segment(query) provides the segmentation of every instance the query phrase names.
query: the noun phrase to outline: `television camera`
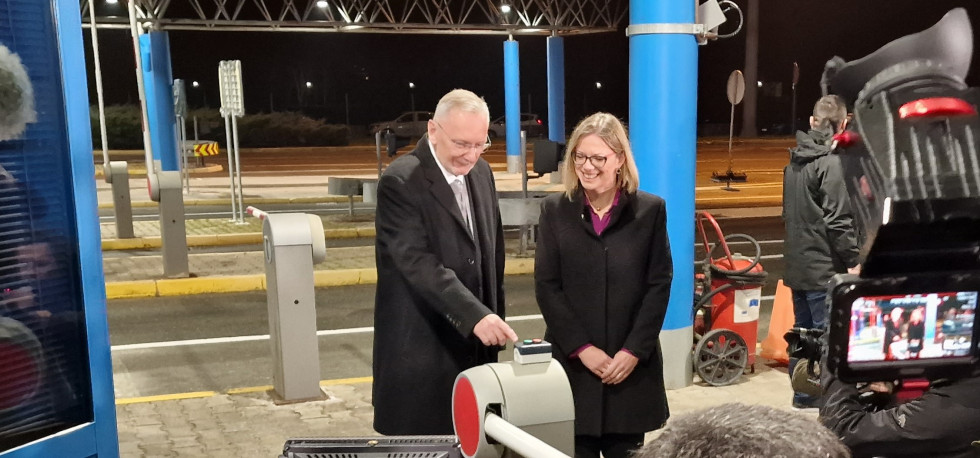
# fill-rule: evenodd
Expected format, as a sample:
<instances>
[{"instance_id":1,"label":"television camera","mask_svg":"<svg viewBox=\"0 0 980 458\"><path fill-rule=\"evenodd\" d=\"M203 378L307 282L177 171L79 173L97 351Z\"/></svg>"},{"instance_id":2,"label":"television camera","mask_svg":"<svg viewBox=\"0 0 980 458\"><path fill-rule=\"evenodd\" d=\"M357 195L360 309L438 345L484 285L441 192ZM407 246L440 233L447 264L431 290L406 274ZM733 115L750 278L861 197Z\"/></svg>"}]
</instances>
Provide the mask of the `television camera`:
<instances>
[{"instance_id":1,"label":"television camera","mask_svg":"<svg viewBox=\"0 0 980 458\"><path fill-rule=\"evenodd\" d=\"M961 8L950 11L932 28L894 40L866 57L846 63L838 57L828 62L822 81L829 82L829 92L843 97L852 108L853 120L835 139L843 170L856 230L861 237L861 275L837 275L829 286L829 325L827 334L796 329L787 334L791 355L811 360L825 352L826 368L844 382L857 382L974 377L980 375L978 332L975 322L980 284L980 123L977 113L980 93L963 82L972 58L973 36L967 13ZM812 387L819 378L815 363L797 365L810 369L794 378L794 388Z\"/></svg>"}]
</instances>

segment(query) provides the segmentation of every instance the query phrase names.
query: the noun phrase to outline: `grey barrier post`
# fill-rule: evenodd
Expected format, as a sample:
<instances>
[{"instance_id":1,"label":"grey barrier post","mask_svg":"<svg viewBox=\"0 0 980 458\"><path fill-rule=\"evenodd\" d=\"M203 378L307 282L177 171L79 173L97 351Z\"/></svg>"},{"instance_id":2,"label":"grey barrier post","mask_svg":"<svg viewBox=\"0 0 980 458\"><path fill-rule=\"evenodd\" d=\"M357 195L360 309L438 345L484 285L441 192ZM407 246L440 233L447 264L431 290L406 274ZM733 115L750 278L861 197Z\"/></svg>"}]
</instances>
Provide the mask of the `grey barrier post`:
<instances>
[{"instance_id":1,"label":"grey barrier post","mask_svg":"<svg viewBox=\"0 0 980 458\"><path fill-rule=\"evenodd\" d=\"M316 318L313 266L326 259L326 246L322 223L318 216L298 213L280 214L269 214L248 206L248 213L263 220L263 242L264 248L270 335L274 368L274 397L277 403L286 403L322 399L326 397L320 387L320 370Z\"/></svg>"}]
</instances>

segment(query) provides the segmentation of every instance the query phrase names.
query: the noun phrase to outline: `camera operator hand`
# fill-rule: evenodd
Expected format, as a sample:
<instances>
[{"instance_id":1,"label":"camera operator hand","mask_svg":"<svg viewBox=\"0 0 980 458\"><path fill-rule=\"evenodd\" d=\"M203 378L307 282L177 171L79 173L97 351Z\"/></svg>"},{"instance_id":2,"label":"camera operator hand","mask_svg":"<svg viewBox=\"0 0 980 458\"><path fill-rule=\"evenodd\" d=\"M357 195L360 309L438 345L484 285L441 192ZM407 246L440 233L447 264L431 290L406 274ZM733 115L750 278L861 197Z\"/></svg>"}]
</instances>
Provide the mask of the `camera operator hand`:
<instances>
[{"instance_id":1,"label":"camera operator hand","mask_svg":"<svg viewBox=\"0 0 980 458\"><path fill-rule=\"evenodd\" d=\"M919 457L923 456L980 457L980 447L973 445L974 441L980 441L980 376L950 381L937 381L921 396L910 401L877 411L869 411L868 406L860 401L860 393L854 383L841 382L830 371L823 367L822 380L825 391L825 404L820 410L820 421L837 435L852 451L854 457Z\"/></svg>"}]
</instances>

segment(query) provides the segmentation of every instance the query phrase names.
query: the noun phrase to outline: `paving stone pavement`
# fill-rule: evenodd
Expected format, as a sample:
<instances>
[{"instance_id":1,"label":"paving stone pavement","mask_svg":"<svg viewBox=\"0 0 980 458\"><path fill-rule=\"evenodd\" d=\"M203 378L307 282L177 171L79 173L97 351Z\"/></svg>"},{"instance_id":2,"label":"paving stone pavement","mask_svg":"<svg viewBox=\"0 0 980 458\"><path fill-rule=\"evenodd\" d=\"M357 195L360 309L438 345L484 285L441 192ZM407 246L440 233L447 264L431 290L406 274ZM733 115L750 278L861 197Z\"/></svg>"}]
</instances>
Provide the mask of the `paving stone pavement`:
<instances>
[{"instance_id":1,"label":"paving stone pavement","mask_svg":"<svg viewBox=\"0 0 980 458\"><path fill-rule=\"evenodd\" d=\"M237 457L244 458L277 457L286 439L297 437L343 437L376 435L372 428L371 383L323 384L328 399L276 406L268 392L263 391L235 394L221 393L199 398L139 402L117 406L121 457ZM732 386L716 387L701 383L696 377L693 386L667 391L670 410L673 415L729 402L768 405L789 411L792 393L785 367L776 366L765 360L758 360L754 373L747 374ZM797 413L815 418L816 410L810 409ZM654 440L657 432L651 432L646 439Z\"/></svg>"}]
</instances>

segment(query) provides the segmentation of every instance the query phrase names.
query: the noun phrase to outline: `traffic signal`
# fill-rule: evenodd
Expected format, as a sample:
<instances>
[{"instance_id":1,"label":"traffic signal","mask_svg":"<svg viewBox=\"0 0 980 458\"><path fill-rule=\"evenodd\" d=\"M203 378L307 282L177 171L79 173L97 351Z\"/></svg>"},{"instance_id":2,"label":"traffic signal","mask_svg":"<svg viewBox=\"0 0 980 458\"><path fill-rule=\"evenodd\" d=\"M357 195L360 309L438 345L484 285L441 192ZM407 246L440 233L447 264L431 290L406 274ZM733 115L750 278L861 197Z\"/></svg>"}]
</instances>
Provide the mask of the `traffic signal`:
<instances>
[{"instance_id":1,"label":"traffic signal","mask_svg":"<svg viewBox=\"0 0 980 458\"><path fill-rule=\"evenodd\" d=\"M394 157L397 153L398 149L409 144L410 138L398 136L389 130L384 133L388 157Z\"/></svg>"}]
</instances>

